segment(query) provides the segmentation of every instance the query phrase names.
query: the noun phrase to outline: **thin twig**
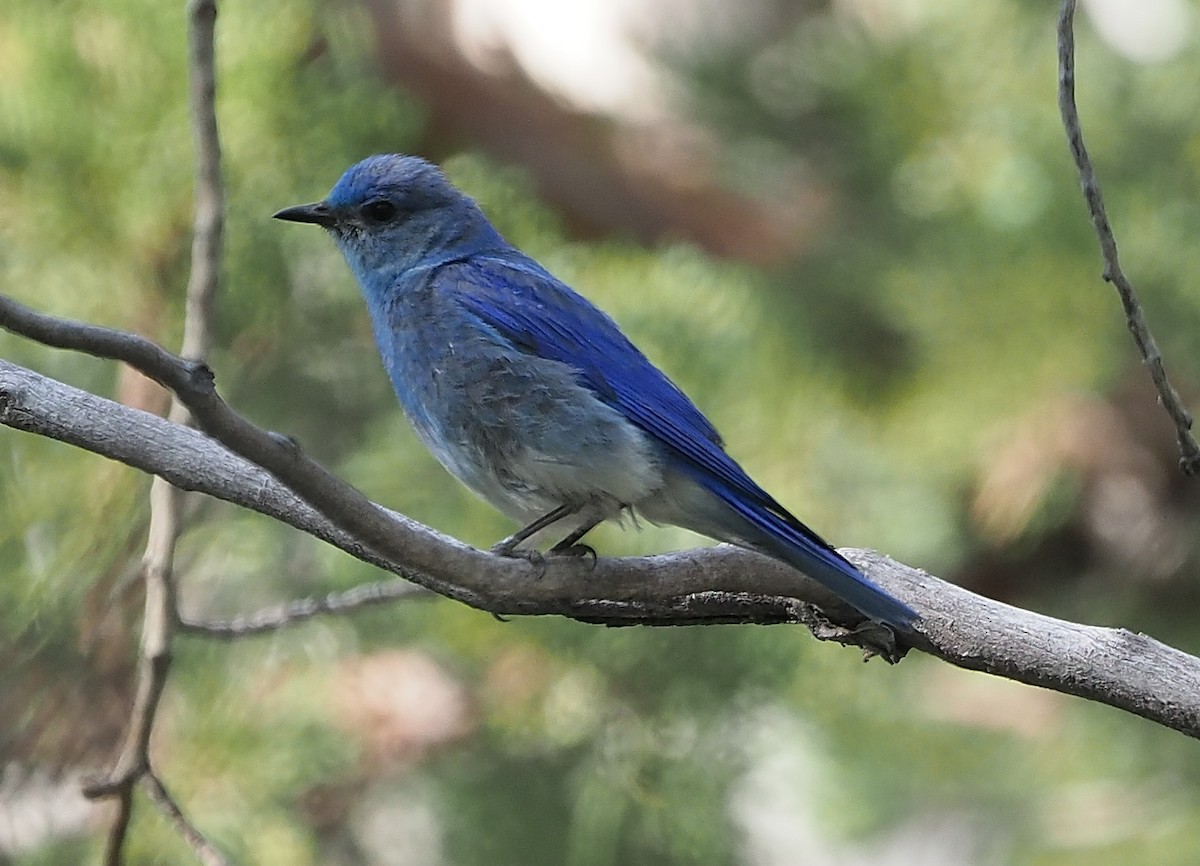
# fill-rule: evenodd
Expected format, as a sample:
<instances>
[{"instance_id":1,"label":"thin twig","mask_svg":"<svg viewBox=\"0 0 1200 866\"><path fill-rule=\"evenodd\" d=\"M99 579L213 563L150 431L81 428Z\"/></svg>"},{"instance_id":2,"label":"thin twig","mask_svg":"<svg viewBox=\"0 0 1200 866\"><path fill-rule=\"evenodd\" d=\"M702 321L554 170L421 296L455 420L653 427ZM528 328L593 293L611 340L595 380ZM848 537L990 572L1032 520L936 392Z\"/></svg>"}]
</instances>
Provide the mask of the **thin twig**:
<instances>
[{"instance_id":1,"label":"thin twig","mask_svg":"<svg viewBox=\"0 0 1200 866\"><path fill-rule=\"evenodd\" d=\"M112 798L115 802L115 813L106 838L103 859L104 864L118 864L122 862L122 851L132 811L132 786L124 786L113 793Z\"/></svg>"},{"instance_id":2,"label":"thin twig","mask_svg":"<svg viewBox=\"0 0 1200 866\"><path fill-rule=\"evenodd\" d=\"M159 808L168 819L176 831L191 847L203 866L229 866L229 862L187 818L154 771L148 771L141 777L141 783L151 801Z\"/></svg>"},{"instance_id":3,"label":"thin twig","mask_svg":"<svg viewBox=\"0 0 1200 866\"><path fill-rule=\"evenodd\" d=\"M1105 267L1102 279L1113 284L1118 293L1130 332L1159 394L1161 403L1173 421L1181 455L1179 463L1181 470L1188 475L1200 474L1200 445L1192 433L1193 418L1167 377L1161 353L1147 325L1138 295L1120 266L1116 241L1107 216L1099 183L1085 145L1075 100L1075 58L1073 24L1076 5L1075 0L1063 0L1058 26L1059 81L1058 102L1070 149L1078 170L1081 184L1093 226L1098 238Z\"/></svg>"},{"instance_id":4,"label":"thin twig","mask_svg":"<svg viewBox=\"0 0 1200 866\"><path fill-rule=\"evenodd\" d=\"M170 669L172 639L178 621L177 590L173 559L181 529L182 492L161 477L155 477L150 490L150 522L143 566L146 593L135 695L121 752L107 778L85 786L88 797L116 796L121 809L110 827L106 848L106 866L119 866L128 823L133 783L142 780L161 807L165 799L173 811L173 823L181 830L203 862L224 863L222 858L210 859L211 847L189 826L150 769L149 746L159 704ZM224 198L220 175L220 151L215 109L215 82L214 43L216 11L215 0L189 0L187 8L190 113L196 152L192 258L187 291L182 356L200 362L211 352L213 307L219 284ZM190 425L190 412L174 395L168 419L180 425Z\"/></svg>"},{"instance_id":5,"label":"thin twig","mask_svg":"<svg viewBox=\"0 0 1200 866\"><path fill-rule=\"evenodd\" d=\"M342 592L331 593L321 598L308 598L298 599L229 620L200 620L180 619L180 632L211 638L234 639L276 631L320 616L349 614L367 607L415 597L428 597L430 592L403 578L361 585Z\"/></svg>"},{"instance_id":6,"label":"thin twig","mask_svg":"<svg viewBox=\"0 0 1200 866\"><path fill-rule=\"evenodd\" d=\"M212 350L214 309L219 283L224 227L225 194L221 176L221 149L215 107L215 26L217 11L215 0L189 0L187 10L189 24L188 55L190 112L195 151L193 238L182 347L180 353L183 357L203 361Z\"/></svg>"}]
</instances>

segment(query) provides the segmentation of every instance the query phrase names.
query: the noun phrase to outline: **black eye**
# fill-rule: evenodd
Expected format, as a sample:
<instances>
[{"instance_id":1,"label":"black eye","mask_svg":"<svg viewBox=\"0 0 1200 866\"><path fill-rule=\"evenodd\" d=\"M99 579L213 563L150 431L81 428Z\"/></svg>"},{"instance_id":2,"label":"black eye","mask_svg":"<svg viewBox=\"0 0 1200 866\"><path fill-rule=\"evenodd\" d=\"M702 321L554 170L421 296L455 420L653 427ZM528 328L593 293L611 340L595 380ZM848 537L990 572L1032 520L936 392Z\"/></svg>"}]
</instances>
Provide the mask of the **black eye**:
<instances>
[{"instance_id":1,"label":"black eye","mask_svg":"<svg viewBox=\"0 0 1200 866\"><path fill-rule=\"evenodd\" d=\"M363 205L361 209L362 217L369 223L380 224L388 222L394 218L398 211L395 205L386 199L382 199L369 202Z\"/></svg>"}]
</instances>

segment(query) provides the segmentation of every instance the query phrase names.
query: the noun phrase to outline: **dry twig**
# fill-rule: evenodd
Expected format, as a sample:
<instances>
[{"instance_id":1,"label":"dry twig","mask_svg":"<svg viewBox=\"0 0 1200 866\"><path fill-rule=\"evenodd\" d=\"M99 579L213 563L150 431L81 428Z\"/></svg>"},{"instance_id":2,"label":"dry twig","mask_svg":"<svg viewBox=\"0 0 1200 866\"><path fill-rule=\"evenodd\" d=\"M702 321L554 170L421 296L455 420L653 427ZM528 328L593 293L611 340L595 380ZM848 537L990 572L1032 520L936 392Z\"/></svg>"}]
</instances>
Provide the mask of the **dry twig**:
<instances>
[{"instance_id":1,"label":"dry twig","mask_svg":"<svg viewBox=\"0 0 1200 866\"><path fill-rule=\"evenodd\" d=\"M228 866L228 862L220 852L184 815L175 801L156 774L151 770L146 770L140 781L148 796L168 819L177 832L190 846L203 866Z\"/></svg>"},{"instance_id":2,"label":"dry twig","mask_svg":"<svg viewBox=\"0 0 1200 866\"><path fill-rule=\"evenodd\" d=\"M1071 152L1077 167L1083 192L1105 265L1103 279L1116 287L1130 332L1159 394L1161 403L1174 423L1181 456L1178 464L1186 475L1200 474L1200 446L1191 431L1193 419L1168 379L1161 353L1148 326L1136 291L1120 266L1116 241L1107 216L1099 183L1085 145L1075 100L1075 58L1073 23L1077 0L1063 0L1058 25L1059 80L1058 101Z\"/></svg>"},{"instance_id":3,"label":"dry twig","mask_svg":"<svg viewBox=\"0 0 1200 866\"><path fill-rule=\"evenodd\" d=\"M351 614L364 608L417 597L429 597L432 593L402 577L391 580L363 584L341 592L330 593L321 598L305 598L297 599L228 620L180 620L180 630L185 633L214 638L233 639L268 633L296 625L318 616Z\"/></svg>"},{"instance_id":4,"label":"dry twig","mask_svg":"<svg viewBox=\"0 0 1200 866\"><path fill-rule=\"evenodd\" d=\"M188 821L151 769L149 746L159 704L171 666L173 636L179 619L174 558L181 527L181 492L161 476L155 476L150 493L150 523L142 570L146 591L135 696L120 753L106 777L85 787L88 797L115 797L119 805L105 845L106 866L119 866L132 808L132 789L139 780L206 866L222 866L226 861ZM192 259L187 291L182 356L200 362L210 354L212 340L212 314L219 282L224 214L224 196L220 175L220 150L215 107L215 71L214 40L217 9L214 0L189 0L187 8L190 114L196 151ZM180 425L190 424L190 414L178 397L173 397L169 420Z\"/></svg>"}]
</instances>

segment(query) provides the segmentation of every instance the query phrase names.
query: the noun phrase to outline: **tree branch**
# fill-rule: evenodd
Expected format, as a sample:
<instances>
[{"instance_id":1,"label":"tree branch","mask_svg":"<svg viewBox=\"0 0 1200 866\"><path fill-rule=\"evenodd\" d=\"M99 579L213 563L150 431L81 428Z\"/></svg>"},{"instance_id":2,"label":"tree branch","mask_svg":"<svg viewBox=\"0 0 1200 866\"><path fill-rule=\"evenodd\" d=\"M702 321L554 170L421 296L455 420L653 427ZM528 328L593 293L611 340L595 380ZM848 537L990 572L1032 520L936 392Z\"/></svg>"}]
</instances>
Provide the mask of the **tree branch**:
<instances>
[{"instance_id":1,"label":"tree branch","mask_svg":"<svg viewBox=\"0 0 1200 866\"><path fill-rule=\"evenodd\" d=\"M373 503L331 473L304 457L295 444L245 424L271 446L278 446L289 459L303 460L328 486L329 498L362 499L372 519L385 527L386 545L369 546L354 532L323 514L268 472L201 433L71 387L0 359L0 423L67 442L165 478L181 489L202 492L269 515L328 542L357 557L455 599L496 614L557 614L588 621L625 625L661 620L666 624L680 624L680 606L669 585L663 585L649 562L623 576L608 575L607 559L595 564L573 558L550 559L540 570L523 560L498 557L472 548ZM755 620L749 608L737 614L737 621L780 622L797 618L791 607L798 600L820 604L830 616L851 627L861 624L863 617L818 584L783 566L765 586L743 583L736 574L705 588L735 594L768 593L789 599L787 609L760 609ZM14 303L0 295L0 325L10 325ZM701 611L693 610L691 621L705 621ZM594 597L596 587L604 587L604 597ZM725 618L736 615L728 609L718 612ZM136 344L154 345L126 334ZM88 335L95 327L83 325L82 332ZM757 562L774 562L751 554Z\"/></svg>"},{"instance_id":2,"label":"tree branch","mask_svg":"<svg viewBox=\"0 0 1200 866\"><path fill-rule=\"evenodd\" d=\"M221 149L215 106L216 87L215 68L215 27L217 15L215 0L187 0L188 38L189 106L195 152L193 236L181 356L202 361L210 354L213 341L213 321L220 276L224 228L225 195L221 175Z\"/></svg>"},{"instance_id":3,"label":"tree branch","mask_svg":"<svg viewBox=\"0 0 1200 866\"><path fill-rule=\"evenodd\" d=\"M401 578L360 585L344 591L331 593L319 599L309 598L297 599L228 620L212 620L208 621L181 619L180 630L185 633L214 638L233 639L272 632L295 625L319 616L349 614L367 607L415 597L427 597L433 594L420 586Z\"/></svg>"},{"instance_id":4,"label":"tree branch","mask_svg":"<svg viewBox=\"0 0 1200 866\"><path fill-rule=\"evenodd\" d=\"M1200 446L1191 431L1193 418L1167 377L1161 353L1147 324L1138 295L1119 264L1118 249L1107 215L1099 183L1085 145L1075 100L1075 73L1073 24L1076 5L1075 0L1063 0L1058 25L1059 82L1058 97L1060 112L1093 226L1098 238L1105 267L1102 278L1116 288L1125 314L1127 325L1143 362L1148 368L1162 404L1174 423L1181 456L1179 463L1181 470L1188 475L1200 474Z\"/></svg>"},{"instance_id":5,"label":"tree branch","mask_svg":"<svg viewBox=\"0 0 1200 866\"><path fill-rule=\"evenodd\" d=\"M186 819L151 768L149 748L158 708L172 664L172 642L179 620L174 556L182 527L182 493L161 476L154 477L150 492L150 522L141 571L146 591L135 695L122 748L106 778L84 787L88 797L117 797L119 804L116 818L110 826L105 852L106 866L120 866L132 803L132 786L140 781L204 864L223 866L226 861ZM188 40L189 106L196 153L192 257L187 289L182 356L201 361L211 352L213 315L220 274L224 217L224 193L220 175L220 148L215 106L215 28L217 9L214 0L189 0L187 6ZM170 421L183 426L191 424L190 412L175 395L169 414Z\"/></svg>"},{"instance_id":6,"label":"tree branch","mask_svg":"<svg viewBox=\"0 0 1200 866\"><path fill-rule=\"evenodd\" d=\"M169 479L179 487L206 493L280 519L359 558L431 586L452 586L454 597L496 614L551 614L613 625L676 625L702 622L809 623L819 638L861 643L854 612L792 569L767 557L727 546L642 558L601 558L593 567L576 559L550 559L540 576L529 565L474 550L372 503L369 507L392 527L394 560L382 555L328 520L272 476L200 433L78 390L0 359L0 424L58 439ZM1067 622L995 602L874 553L849 549L842 551L882 587L922 613L910 645L954 664L1111 705L1200 738L1200 660L1137 633ZM820 603L827 620L811 614L810 603ZM0 296L0 322L7 322L7 301Z\"/></svg>"},{"instance_id":7,"label":"tree branch","mask_svg":"<svg viewBox=\"0 0 1200 866\"><path fill-rule=\"evenodd\" d=\"M141 777L141 783L150 798L170 822L176 831L191 847L203 866L229 866L229 862L188 819L155 773L149 770Z\"/></svg>"}]
</instances>

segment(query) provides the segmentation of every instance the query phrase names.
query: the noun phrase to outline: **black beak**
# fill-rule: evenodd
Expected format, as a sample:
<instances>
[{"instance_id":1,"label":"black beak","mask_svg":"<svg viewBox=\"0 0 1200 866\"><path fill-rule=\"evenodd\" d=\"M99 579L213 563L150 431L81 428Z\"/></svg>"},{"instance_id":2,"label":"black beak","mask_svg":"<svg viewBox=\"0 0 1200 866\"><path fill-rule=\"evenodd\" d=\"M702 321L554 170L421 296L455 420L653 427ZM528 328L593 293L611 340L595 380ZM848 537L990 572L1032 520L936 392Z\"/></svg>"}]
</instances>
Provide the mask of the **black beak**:
<instances>
[{"instance_id":1,"label":"black beak","mask_svg":"<svg viewBox=\"0 0 1200 866\"><path fill-rule=\"evenodd\" d=\"M324 201L315 203L296 206L283 209L273 214L272 218L289 221L314 224L329 228L335 224L336 218L329 206Z\"/></svg>"}]
</instances>

